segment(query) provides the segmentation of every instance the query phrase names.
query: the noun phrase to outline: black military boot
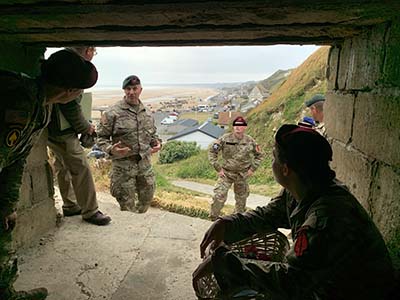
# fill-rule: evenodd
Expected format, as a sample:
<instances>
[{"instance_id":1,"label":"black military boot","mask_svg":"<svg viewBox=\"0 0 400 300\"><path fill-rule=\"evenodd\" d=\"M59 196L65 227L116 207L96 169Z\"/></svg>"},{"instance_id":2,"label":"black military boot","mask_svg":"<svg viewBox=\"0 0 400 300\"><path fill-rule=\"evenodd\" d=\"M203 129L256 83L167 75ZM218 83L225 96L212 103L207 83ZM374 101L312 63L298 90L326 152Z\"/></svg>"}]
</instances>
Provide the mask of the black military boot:
<instances>
[{"instance_id":1,"label":"black military boot","mask_svg":"<svg viewBox=\"0 0 400 300\"><path fill-rule=\"evenodd\" d=\"M131 201L118 201L120 205L120 209L121 211L125 211L136 212L136 209L134 203Z\"/></svg>"},{"instance_id":2,"label":"black military boot","mask_svg":"<svg viewBox=\"0 0 400 300\"><path fill-rule=\"evenodd\" d=\"M11 300L42 300L46 298L48 294L48 292L46 288L38 288L27 291L15 291L12 295L10 299Z\"/></svg>"},{"instance_id":3,"label":"black military boot","mask_svg":"<svg viewBox=\"0 0 400 300\"><path fill-rule=\"evenodd\" d=\"M36 288L38 289L34 289L27 291L16 291L13 289L9 289L5 291L1 291L0 289L0 298L6 300L42 300L47 298L48 292L46 288Z\"/></svg>"}]
</instances>

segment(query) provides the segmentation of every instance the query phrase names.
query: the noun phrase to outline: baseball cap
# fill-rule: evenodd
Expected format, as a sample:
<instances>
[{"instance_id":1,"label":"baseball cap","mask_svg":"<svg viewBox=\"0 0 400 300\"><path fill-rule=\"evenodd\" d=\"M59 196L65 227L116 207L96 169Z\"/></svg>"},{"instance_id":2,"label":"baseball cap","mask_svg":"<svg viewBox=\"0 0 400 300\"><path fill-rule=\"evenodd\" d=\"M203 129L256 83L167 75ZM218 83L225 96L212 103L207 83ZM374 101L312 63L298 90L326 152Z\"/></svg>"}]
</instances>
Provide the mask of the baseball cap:
<instances>
[{"instance_id":1,"label":"baseball cap","mask_svg":"<svg viewBox=\"0 0 400 300\"><path fill-rule=\"evenodd\" d=\"M61 50L52 54L47 60L43 60L41 66L41 77L50 84L61 87L70 88L84 89L92 87L97 82L98 76L95 66L90 62L83 59L78 55L68 50Z\"/></svg>"},{"instance_id":2,"label":"baseball cap","mask_svg":"<svg viewBox=\"0 0 400 300\"><path fill-rule=\"evenodd\" d=\"M235 118L232 124L234 126L247 126L247 122L246 121L243 117L239 116Z\"/></svg>"},{"instance_id":3,"label":"baseball cap","mask_svg":"<svg viewBox=\"0 0 400 300\"><path fill-rule=\"evenodd\" d=\"M129 76L125 79L124 80L122 85L122 89L124 89L129 85L137 85L141 84L140 80L136 75L133 75Z\"/></svg>"},{"instance_id":4,"label":"baseball cap","mask_svg":"<svg viewBox=\"0 0 400 300\"><path fill-rule=\"evenodd\" d=\"M308 108L309 107L316 103L317 102L321 101L325 101L325 96L321 94L317 94L315 95L310 99L306 101L305 100L305 104Z\"/></svg>"}]
</instances>

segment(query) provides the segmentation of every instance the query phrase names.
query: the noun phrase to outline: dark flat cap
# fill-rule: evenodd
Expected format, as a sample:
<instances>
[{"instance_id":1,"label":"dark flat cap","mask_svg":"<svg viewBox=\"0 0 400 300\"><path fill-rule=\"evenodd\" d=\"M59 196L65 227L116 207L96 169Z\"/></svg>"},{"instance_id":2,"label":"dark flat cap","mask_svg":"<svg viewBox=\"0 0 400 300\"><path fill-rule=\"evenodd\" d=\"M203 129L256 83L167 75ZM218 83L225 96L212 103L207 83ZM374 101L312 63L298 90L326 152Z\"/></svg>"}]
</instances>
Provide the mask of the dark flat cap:
<instances>
[{"instance_id":1,"label":"dark flat cap","mask_svg":"<svg viewBox=\"0 0 400 300\"><path fill-rule=\"evenodd\" d=\"M308 108L309 107L317 102L324 101L325 101L325 96L321 94L317 94L315 95L310 99L306 101L305 100L305 104Z\"/></svg>"},{"instance_id":2,"label":"dark flat cap","mask_svg":"<svg viewBox=\"0 0 400 300\"><path fill-rule=\"evenodd\" d=\"M124 89L129 85L137 85L141 84L140 80L136 75L133 75L129 76L125 79L124 80L122 86L123 90Z\"/></svg>"},{"instance_id":3,"label":"dark flat cap","mask_svg":"<svg viewBox=\"0 0 400 300\"><path fill-rule=\"evenodd\" d=\"M234 126L247 126L247 122L246 121L243 117L239 116L235 118L232 124Z\"/></svg>"},{"instance_id":4,"label":"dark flat cap","mask_svg":"<svg viewBox=\"0 0 400 300\"><path fill-rule=\"evenodd\" d=\"M41 67L41 77L50 84L61 87L68 88L86 89L92 87L97 82L98 74L94 65L90 62L83 59L78 55L68 50L61 50L52 54L48 59L43 61Z\"/></svg>"}]
</instances>

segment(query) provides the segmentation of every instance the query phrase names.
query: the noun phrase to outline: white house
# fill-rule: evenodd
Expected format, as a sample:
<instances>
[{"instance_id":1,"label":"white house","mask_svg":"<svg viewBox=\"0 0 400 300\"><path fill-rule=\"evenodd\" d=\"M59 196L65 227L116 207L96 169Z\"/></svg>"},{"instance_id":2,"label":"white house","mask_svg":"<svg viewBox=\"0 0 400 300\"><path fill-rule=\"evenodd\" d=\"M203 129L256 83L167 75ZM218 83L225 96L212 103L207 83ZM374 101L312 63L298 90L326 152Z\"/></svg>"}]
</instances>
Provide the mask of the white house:
<instances>
[{"instance_id":1,"label":"white house","mask_svg":"<svg viewBox=\"0 0 400 300\"><path fill-rule=\"evenodd\" d=\"M218 126L214 125L210 122L207 121L201 125L189 128L177 133L176 135L169 138L168 141L176 140L179 141L191 142L195 142L199 145L201 149L206 149L218 138L224 133L224 129L223 129Z\"/></svg>"}]
</instances>

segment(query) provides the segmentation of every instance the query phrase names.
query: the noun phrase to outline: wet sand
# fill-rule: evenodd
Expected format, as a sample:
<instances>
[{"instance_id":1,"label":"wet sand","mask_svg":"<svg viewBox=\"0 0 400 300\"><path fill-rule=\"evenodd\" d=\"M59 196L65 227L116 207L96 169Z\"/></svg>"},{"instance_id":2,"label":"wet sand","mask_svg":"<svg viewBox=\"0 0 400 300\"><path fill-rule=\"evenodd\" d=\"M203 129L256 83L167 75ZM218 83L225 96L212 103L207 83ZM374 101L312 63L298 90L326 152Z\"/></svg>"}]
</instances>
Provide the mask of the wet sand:
<instances>
[{"instance_id":1,"label":"wet sand","mask_svg":"<svg viewBox=\"0 0 400 300\"><path fill-rule=\"evenodd\" d=\"M156 103L162 101L172 101L176 99L182 99L189 100L191 99L197 101L200 99L204 100L209 97L218 94L218 90L210 88L188 87L162 87L158 88L144 88L142 92L141 99L144 103ZM92 89L93 101L93 107L100 106L108 106L113 104L122 99L124 95L124 91L121 89Z\"/></svg>"},{"instance_id":2,"label":"wet sand","mask_svg":"<svg viewBox=\"0 0 400 300\"><path fill-rule=\"evenodd\" d=\"M168 107L168 102L175 103L183 99L185 103L181 109L189 109L194 106L210 97L217 95L219 93L218 89L195 87L160 87L156 87L144 88L140 97L145 106L147 106L150 110L155 111L160 108ZM94 88L94 89L87 91L92 93L93 102L92 105L93 110L92 113L92 119L95 120L100 118L100 113L99 109L104 110L104 108L114 104L123 98L125 92L121 89L114 88L104 89L98 89Z\"/></svg>"}]
</instances>

